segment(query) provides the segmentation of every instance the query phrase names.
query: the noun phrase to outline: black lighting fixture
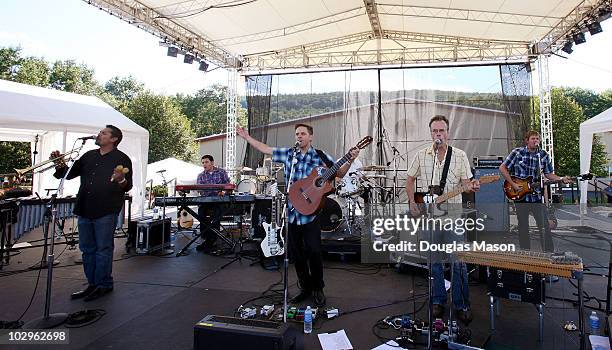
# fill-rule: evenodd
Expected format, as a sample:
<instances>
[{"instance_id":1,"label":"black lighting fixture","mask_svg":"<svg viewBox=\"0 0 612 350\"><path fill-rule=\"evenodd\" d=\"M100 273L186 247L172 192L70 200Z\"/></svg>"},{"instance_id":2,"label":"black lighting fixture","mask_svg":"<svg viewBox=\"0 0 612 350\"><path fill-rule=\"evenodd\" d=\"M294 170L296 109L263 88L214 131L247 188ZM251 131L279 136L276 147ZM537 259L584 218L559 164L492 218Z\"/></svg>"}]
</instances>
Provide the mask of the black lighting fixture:
<instances>
[{"instance_id":1,"label":"black lighting fixture","mask_svg":"<svg viewBox=\"0 0 612 350\"><path fill-rule=\"evenodd\" d=\"M167 50L167 56L173 57L177 57L177 56L179 49L176 47L169 46Z\"/></svg>"},{"instance_id":2,"label":"black lighting fixture","mask_svg":"<svg viewBox=\"0 0 612 350\"><path fill-rule=\"evenodd\" d=\"M596 20L594 20L594 21L588 24L587 27L590 34L593 35L597 34L602 32L603 30L600 23Z\"/></svg>"},{"instance_id":3,"label":"black lighting fixture","mask_svg":"<svg viewBox=\"0 0 612 350\"><path fill-rule=\"evenodd\" d=\"M190 54L185 54L184 59L184 61L183 62L188 64L192 64L194 59L194 56Z\"/></svg>"},{"instance_id":4,"label":"black lighting fixture","mask_svg":"<svg viewBox=\"0 0 612 350\"><path fill-rule=\"evenodd\" d=\"M206 61L202 60L201 59L198 70L205 72L208 70L209 66L209 65Z\"/></svg>"},{"instance_id":5,"label":"black lighting fixture","mask_svg":"<svg viewBox=\"0 0 612 350\"><path fill-rule=\"evenodd\" d=\"M577 32L572 35L573 40L576 45L582 44L586 42L585 34L581 32Z\"/></svg>"},{"instance_id":6,"label":"black lighting fixture","mask_svg":"<svg viewBox=\"0 0 612 350\"><path fill-rule=\"evenodd\" d=\"M562 48L562 51L568 53L566 54L571 54L573 51L572 47L572 43L569 39L568 42L567 40Z\"/></svg>"}]
</instances>

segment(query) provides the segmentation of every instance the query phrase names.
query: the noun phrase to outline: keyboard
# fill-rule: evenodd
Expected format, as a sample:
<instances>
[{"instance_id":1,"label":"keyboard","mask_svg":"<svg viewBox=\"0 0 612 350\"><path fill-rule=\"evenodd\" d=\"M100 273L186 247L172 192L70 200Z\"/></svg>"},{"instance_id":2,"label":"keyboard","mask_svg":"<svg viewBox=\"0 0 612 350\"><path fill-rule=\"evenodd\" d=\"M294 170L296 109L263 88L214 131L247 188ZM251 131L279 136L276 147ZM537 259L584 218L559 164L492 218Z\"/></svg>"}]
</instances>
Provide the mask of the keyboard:
<instances>
[{"instance_id":1,"label":"keyboard","mask_svg":"<svg viewBox=\"0 0 612 350\"><path fill-rule=\"evenodd\" d=\"M250 204L255 202L255 196L250 194L245 195L236 195L214 196L185 197L181 196L173 197L156 197L154 202L156 206L161 206L165 204L167 206L190 206L211 203L217 203L221 204L225 203L236 204Z\"/></svg>"}]
</instances>

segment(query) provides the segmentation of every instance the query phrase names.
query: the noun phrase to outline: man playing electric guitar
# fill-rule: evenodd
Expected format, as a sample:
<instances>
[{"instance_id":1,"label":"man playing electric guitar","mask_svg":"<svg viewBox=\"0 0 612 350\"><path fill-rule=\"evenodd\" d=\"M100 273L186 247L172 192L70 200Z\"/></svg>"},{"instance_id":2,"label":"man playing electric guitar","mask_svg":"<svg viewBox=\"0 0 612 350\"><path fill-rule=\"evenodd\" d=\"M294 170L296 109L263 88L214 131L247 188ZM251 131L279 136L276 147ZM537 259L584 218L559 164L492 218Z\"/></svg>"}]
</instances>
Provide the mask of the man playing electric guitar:
<instances>
[{"instance_id":1,"label":"man playing electric guitar","mask_svg":"<svg viewBox=\"0 0 612 350\"><path fill-rule=\"evenodd\" d=\"M408 168L406 190L410 205L410 211L413 216L421 216L421 210L415 199L415 183L417 179L421 188L427 191L429 186L439 186L442 191L450 191L463 184L468 191L477 191L480 187L479 180L471 180L472 174L469 161L464 151L447 145L449 125L448 119L444 116L436 115L430 120L429 125L433 144L417 152L411 164ZM469 307L469 292L467 276L467 269L464 263L455 262L451 264L453 269L452 298L457 318L467 325L472 319ZM433 280L433 296L432 301L434 318L442 317L444 313L444 306L447 301L447 295L444 283L444 270L442 262L438 261L431 264ZM462 237L455 237L455 233L450 231L434 232L434 240L458 240ZM461 196L455 196L447 200L447 210L457 212L451 208L461 209Z\"/></svg>"},{"instance_id":2,"label":"man playing electric guitar","mask_svg":"<svg viewBox=\"0 0 612 350\"><path fill-rule=\"evenodd\" d=\"M554 174L553 167L548 154L543 150L539 149L540 140L540 136L538 132L532 130L527 132L524 139L526 144L524 147L517 148L513 150L499 167L501 173L505 179L512 187L513 191L519 191L524 190L519 184L512 180L512 176L524 179L531 177L535 182L539 182L541 172L547 179L555 181L562 181L569 184L572 180L568 177L560 177ZM544 252L554 252L554 247L549 227L548 214L545 205L542 204L542 197L540 192L536 192L525 195L522 200L515 200L519 232L519 242L521 249L530 249L531 245L529 233L529 213L533 215L540 232L540 237L542 244L542 248Z\"/></svg>"},{"instance_id":3,"label":"man playing electric guitar","mask_svg":"<svg viewBox=\"0 0 612 350\"><path fill-rule=\"evenodd\" d=\"M319 307L325 305L326 301L323 291L324 284L323 277L323 269L321 253L321 231L319 219L316 214L304 215L295 210L290 200L288 200L288 218L289 252L294 259L300 293L291 299L291 303L299 303L313 294L315 304ZM240 127L236 127L238 136L242 137L252 146L263 153L272 155L272 161L284 164L285 183L294 183L299 180L308 177L315 167L333 165L334 161L330 156L312 146L313 136L313 128L305 124L295 124L295 137L297 150L296 163L294 167L293 177L290 179L294 147L271 147L251 137L247 131ZM336 177L344 177L352 162L359 154L359 149L352 149L350 153L352 158L337 171Z\"/></svg>"}]
</instances>

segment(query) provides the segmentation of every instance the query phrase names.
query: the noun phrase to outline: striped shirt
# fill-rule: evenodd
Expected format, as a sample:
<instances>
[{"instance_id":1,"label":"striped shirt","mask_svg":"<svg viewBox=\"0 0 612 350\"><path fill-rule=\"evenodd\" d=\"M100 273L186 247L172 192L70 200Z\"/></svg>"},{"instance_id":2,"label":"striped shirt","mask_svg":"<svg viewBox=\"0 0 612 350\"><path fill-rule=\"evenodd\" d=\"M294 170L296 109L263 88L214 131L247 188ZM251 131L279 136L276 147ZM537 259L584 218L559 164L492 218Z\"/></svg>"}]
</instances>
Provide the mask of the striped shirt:
<instances>
[{"instance_id":1,"label":"striped shirt","mask_svg":"<svg viewBox=\"0 0 612 350\"><path fill-rule=\"evenodd\" d=\"M305 154L300 151L297 152L295 168L291 183L294 183L299 180L307 177L315 167L326 166L324 162L317 153L314 147L311 146ZM293 148L281 148L273 147L272 160L274 162L285 164L284 165L285 180L288 185L290 175L293 152ZM316 215L303 215L293 208L291 201L288 201L288 218L290 223L297 223L297 225L302 225L310 223L315 219ZM323 153L331 163L335 163L333 159L327 154L323 152Z\"/></svg>"},{"instance_id":2,"label":"striped shirt","mask_svg":"<svg viewBox=\"0 0 612 350\"><path fill-rule=\"evenodd\" d=\"M524 179L532 175L534 182L539 182L540 166L543 170L544 174L549 174L554 172L553 167L548 154L543 150L539 150L535 152L530 152L526 146L524 147L516 148L506 158L503 163L508 169L511 175L517 177ZM537 193L525 196L524 202L541 202L541 195L538 191ZM541 163L538 167L538 157Z\"/></svg>"},{"instance_id":3,"label":"striped shirt","mask_svg":"<svg viewBox=\"0 0 612 350\"><path fill-rule=\"evenodd\" d=\"M407 175L416 178L416 191L423 192L427 192L430 185L439 185L443 170L445 159L441 161L436 157L433 145L418 151L408 169ZM468 158L464 151L457 148L453 147L445 186L444 193L451 191L460 184L462 179L472 179L472 174ZM462 203L462 197L459 195L452 198L448 199L447 203Z\"/></svg>"}]
</instances>

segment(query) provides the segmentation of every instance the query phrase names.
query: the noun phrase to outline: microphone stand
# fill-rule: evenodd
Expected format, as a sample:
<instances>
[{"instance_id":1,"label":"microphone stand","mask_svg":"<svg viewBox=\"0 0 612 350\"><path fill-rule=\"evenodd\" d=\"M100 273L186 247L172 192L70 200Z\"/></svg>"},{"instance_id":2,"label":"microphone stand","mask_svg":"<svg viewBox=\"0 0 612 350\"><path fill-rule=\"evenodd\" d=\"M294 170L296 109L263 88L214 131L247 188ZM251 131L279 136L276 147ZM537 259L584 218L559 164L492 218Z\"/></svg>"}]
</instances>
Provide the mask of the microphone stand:
<instances>
[{"instance_id":1,"label":"microphone stand","mask_svg":"<svg viewBox=\"0 0 612 350\"><path fill-rule=\"evenodd\" d=\"M47 275L46 292L44 312L43 316L32 320L26 323L23 328L26 329L46 329L53 328L64 323L68 317L68 313L56 313L50 314L50 307L54 257L54 243L56 234L57 212L57 205L56 201L57 197L63 195L64 183L75 163L74 158L59 184L56 193L52 195L51 199L48 205L51 210L51 220L52 232L49 253L47 257ZM75 159L83 147L87 139L83 139L82 144L79 148L75 149L72 153L76 152ZM47 224L47 229L42 230L44 231L45 247L49 236L49 230Z\"/></svg>"},{"instance_id":2,"label":"microphone stand","mask_svg":"<svg viewBox=\"0 0 612 350\"><path fill-rule=\"evenodd\" d=\"M289 226L288 199L288 195L292 182L293 175L295 171L295 166L297 163L297 155L299 144L295 143L297 144L293 148L293 153L291 163L290 175L289 176L286 188L287 195L285 197L286 199L283 204L284 226L283 230L284 234L285 247L284 254L284 290L283 313L283 322L286 323L287 322L287 318L288 280L288 269L289 261L288 257L289 245L289 241L288 230Z\"/></svg>"}]
</instances>

